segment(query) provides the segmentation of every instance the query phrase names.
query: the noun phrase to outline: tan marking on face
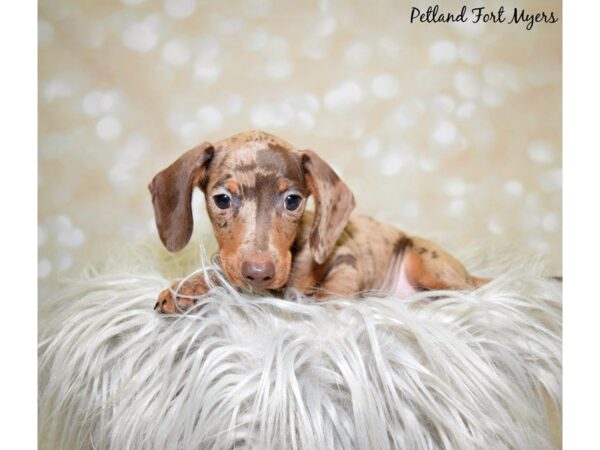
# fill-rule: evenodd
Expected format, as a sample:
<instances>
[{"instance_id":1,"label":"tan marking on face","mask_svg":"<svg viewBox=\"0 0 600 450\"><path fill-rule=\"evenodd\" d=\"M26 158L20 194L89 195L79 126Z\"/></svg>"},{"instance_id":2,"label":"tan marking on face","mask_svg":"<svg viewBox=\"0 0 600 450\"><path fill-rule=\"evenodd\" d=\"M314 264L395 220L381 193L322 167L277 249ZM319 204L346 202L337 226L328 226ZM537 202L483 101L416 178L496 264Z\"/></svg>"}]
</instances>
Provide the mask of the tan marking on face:
<instances>
[{"instance_id":1,"label":"tan marking on face","mask_svg":"<svg viewBox=\"0 0 600 450\"><path fill-rule=\"evenodd\" d=\"M225 184L225 188L231 192L231 193L235 194L239 193L239 186L237 182L233 180L231 180Z\"/></svg>"},{"instance_id":2,"label":"tan marking on face","mask_svg":"<svg viewBox=\"0 0 600 450\"><path fill-rule=\"evenodd\" d=\"M289 184L286 180L282 180L279 182L278 189L280 193L282 193L286 191L289 185Z\"/></svg>"},{"instance_id":3,"label":"tan marking on face","mask_svg":"<svg viewBox=\"0 0 600 450\"><path fill-rule=\"evenodd\" d=\"M277 256L275 260L276 270L276 276L273 283L278 288L286 284L290 275L292 263L292 257L291 248L298 234L299 228L299 224L288 216L282 215L280 216L273 213L271 227L273 231L270 236L269 248L274 249Z\"/></svg>"},{"instance_id":4,"label":"tan marking on face","mask_svg":"<svg viewBox=\"0 0 600 450\"><path fill-rule=\"evenodd\" d=\"M239 268L242 264L238 250L243 241L245 233L244 222L237 221L224 229L215 228L214 230L217 241L219 245L220 251L221 266L227 278L236 286L241 287L245 287L245 282L241 276Z\"/></svg>"}]
</instances>

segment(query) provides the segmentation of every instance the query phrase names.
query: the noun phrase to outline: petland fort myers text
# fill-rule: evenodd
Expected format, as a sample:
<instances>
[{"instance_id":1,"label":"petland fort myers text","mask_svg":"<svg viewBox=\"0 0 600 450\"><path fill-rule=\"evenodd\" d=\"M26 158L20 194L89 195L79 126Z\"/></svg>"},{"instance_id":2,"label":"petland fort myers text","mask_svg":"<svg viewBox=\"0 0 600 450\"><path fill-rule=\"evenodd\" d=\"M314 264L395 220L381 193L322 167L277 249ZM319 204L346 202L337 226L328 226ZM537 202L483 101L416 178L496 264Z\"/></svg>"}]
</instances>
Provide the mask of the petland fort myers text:
<instances>
[{"instance_id":1,"label":"petland fort myers text","mask_svg":"<svg viewBox=\"0 0 600 450\"><path fill-rule=\"evenodd\" d=\"M450 12L440 11L439 6L428 6L425 10L415 7L411 7L410 23L441 23L460 22L464 23L468 22L475 23L495 23L523 25L526 30L532 30L536 24L543 23L547 23L552 24L558 22L558 16L552 11L527 11L521 8L514 8L508 11L502 6L496 9L490 9L483 7L468 8L464 6L458 11Z\"/></svg>"}]
</instances>

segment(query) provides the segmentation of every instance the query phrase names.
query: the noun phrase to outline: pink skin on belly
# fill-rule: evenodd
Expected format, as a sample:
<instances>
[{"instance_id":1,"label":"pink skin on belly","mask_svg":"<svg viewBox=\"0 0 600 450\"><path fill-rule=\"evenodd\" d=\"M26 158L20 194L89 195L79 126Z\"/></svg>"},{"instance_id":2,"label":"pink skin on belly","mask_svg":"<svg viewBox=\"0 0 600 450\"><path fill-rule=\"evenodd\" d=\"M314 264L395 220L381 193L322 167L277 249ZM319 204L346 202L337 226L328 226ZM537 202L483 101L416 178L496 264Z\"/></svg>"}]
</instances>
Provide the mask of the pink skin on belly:
<instances>
[{"instance_id":1,"label":"pink skin on belly","mask_svg":"<svg viewBox=\"0 0 600 450\"><path fill-rule=\"evenodd\" d=\"M405 258L397 257L391 265L381 289L385 294L392 295L402 298L418 292L409 282L406 273L406 263Z\"/></svg>"}]
</instances>

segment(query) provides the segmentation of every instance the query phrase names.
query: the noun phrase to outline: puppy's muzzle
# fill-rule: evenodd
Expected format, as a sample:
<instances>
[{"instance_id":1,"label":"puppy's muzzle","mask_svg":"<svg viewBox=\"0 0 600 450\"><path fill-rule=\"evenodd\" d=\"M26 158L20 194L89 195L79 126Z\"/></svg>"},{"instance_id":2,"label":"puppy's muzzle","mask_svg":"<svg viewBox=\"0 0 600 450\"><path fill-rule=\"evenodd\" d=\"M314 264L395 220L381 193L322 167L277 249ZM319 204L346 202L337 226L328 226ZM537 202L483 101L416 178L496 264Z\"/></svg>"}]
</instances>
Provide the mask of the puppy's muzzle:
<instances>
[{"instance_id":1,"label":"puppy's muzzle","mask_svg":"<svg viewBox=\"0 0 600 450\"><path fill-rule=\"evenodd\" d=\"M262 286L260 287L268 286L273 280L275 273L275 267L272 261L264 260L257 260L253 261L243 261L241 269L242 275L249 284L253 286Z\"/></svg>"}]
</instances>

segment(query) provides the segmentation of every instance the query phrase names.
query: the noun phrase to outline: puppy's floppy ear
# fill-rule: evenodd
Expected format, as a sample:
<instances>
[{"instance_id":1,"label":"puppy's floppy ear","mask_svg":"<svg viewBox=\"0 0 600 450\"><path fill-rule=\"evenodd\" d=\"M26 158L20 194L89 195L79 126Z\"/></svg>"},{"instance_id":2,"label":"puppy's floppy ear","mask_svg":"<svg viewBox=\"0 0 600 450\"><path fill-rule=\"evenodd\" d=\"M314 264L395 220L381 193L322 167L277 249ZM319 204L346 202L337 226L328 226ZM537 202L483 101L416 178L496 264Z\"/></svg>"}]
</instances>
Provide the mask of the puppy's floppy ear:
<instances>
[{"instance_id":1,"label":"puppy's floppy ear","mask_svg":"<svg viewBox=\"0 0 600 450\"><path fill-rule=\"evenodd\" d=\"M309 188L314 197L315 207L315 217L310 236L310 247L314 258L317 263L322 264L332 251L343 230L348 222L350 214L356 205L353 194L346 184L342 181L330 166L311 150L303 150L301 154L302 162L305 172L305 177Z\"/></svg>"},{"instance_id":2,"label":"puppy's floppy ear","mask_svg":"<svg viewBox=\"0 0 600 450\"><path fill-rule=\"evenodd\" d=\"M209 163L213 156L215 150L211 144L205 142L185 153L168 167L157 174L149 185L149 189L151 193L156 223L160 238L169 251L173 252L181 250L189 241L193 230L193 220L191 203L193 187L199 186L205 177Z\"/></svg>"}]
</instances>

